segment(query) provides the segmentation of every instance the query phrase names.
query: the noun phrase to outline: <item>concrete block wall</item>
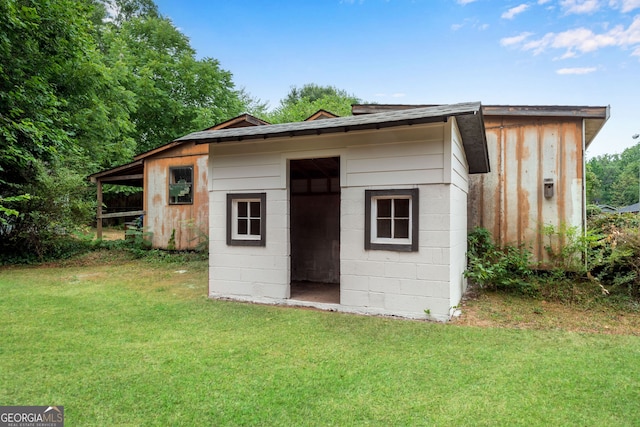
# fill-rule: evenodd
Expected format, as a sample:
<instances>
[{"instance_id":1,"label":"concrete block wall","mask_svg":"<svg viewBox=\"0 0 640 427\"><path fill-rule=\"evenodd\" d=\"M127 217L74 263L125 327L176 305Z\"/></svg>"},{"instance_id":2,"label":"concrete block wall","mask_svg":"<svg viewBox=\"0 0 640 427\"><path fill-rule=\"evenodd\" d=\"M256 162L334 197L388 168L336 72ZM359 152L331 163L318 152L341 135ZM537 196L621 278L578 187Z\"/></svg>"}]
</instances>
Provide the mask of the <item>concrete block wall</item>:
<instances>
[{"instance_id":1,"label":"concrete block wall","mask_svg":"<svg viewBox=\"0 0 640 427\"><path fill-rule=\"evenodd\" d=\"M443 320L448 319L451 305L450 279L451 237L449 230L450 222L449 216L451 199L449 192L451 186L443 184L418 185L420 192L419 220L420 224L419 252L401 252L374 250L364 251L365 196L363 187L343 188L342 193L341 270L341 305L352 308L357 311L425 318L425 310L429 310L432 318Z\"/></svg>"},{"instance_id":2,"label":"concrete block wall","mask_svg":"<svg viewBox=\"0 0 640 427\"><path fill-rule=\"evenodd\" d=\"M266 190L267 209L266 228L266 246L227 246L226 241L226 191L211 191L210 221L209 296L229 296L253 300L268 299L284 299L289 298L290 259L288 255L289 249L287 190Z\"/></svg>"},{"instance_id":3,"label":"concrete block wall","mask_svg":"<svg viewBox=\"0 0 640 427\"><path fill-rule=\"evenodd\" d=\"M467 265L467 260L466 256L467 252L467 191L455 185L450 185L450 203L451 207L450 224L451 235L450 254L450 303L452 307L458 305L466 289L467 283L464 273Z\"/></svg>"}]
</instances>

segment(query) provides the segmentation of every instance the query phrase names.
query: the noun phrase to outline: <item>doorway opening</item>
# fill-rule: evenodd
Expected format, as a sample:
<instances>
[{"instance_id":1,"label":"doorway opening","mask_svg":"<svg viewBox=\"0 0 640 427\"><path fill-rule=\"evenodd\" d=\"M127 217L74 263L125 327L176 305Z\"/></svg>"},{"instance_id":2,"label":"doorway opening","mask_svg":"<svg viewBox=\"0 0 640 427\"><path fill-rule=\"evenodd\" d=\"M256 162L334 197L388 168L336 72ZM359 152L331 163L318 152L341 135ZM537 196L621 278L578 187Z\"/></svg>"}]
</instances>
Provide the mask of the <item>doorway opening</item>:
<instances>
[{"instance_id":1,"label":"doorway opening","mask_svg":"<svg viewBox=\"0 0 640 427\"><path fill-rule=\"evenodd\" d=\"M291 259L290 298L297 300L338 304L340 300L340 157L290 160L290 231Z\"/></svg>"}]
</instances>

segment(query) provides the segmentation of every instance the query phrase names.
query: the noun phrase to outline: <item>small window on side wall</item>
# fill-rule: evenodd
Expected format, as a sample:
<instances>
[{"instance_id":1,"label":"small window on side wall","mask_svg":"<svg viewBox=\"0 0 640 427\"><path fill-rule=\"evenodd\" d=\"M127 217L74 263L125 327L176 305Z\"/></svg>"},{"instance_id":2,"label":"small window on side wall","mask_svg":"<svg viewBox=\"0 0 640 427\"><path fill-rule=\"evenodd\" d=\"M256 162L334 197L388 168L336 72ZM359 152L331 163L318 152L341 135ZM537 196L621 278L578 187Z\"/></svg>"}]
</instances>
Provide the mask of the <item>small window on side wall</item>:
<instances>
[{"instance_id":1,"label":"small window on side wall","mask_svg":"<svg viewBox=\"0 0 640 427\"><path fill-rule=\"evenodd\" d=\"M185 166L183 167L173 167L169 168L169 205L184 204L193 204L193 166Z\"/></svg>"},{"instance_id":2,"label":"small window on side wall","mask_svg":"<svg viewBox=\"0 0 640 427\"><path fill-rule=\"evenodd\" d=\"M401 189L399 190L365 190L365 249L370 250L413 251L418 251L418 218L419 194L418 189Z\"/></svg>"},{"instance_id":3,"label":"small window on side wall","mask_svg":"<svg viewBox=\"0 0 640 427\"><path fill-rule=\"evenodd\" d=\"M266 239L266 193L241 193L237 194L227 194L227 245L252 246L265 246Z\"/></svg>"}]
</instances>

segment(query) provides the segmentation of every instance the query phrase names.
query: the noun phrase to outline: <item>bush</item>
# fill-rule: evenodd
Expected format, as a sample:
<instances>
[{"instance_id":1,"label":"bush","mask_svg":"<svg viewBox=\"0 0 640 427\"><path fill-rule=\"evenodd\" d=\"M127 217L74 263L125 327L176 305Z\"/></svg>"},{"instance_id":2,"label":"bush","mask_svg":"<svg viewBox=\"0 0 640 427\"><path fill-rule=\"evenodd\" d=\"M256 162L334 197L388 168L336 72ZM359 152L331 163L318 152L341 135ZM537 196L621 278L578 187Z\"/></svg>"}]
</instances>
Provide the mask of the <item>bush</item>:
<instances>
[{"instance_id":1,"label":"bush","mask_svg":"<svg viewBox=\"0 0 640 427\"><path fill-rule=\"evenodd\" d=\"M31 195L27 198L21 198L9 203L3 202L5 208L17 211L17 215L6 216L0 224L0 259L5 263L9 260L21 259L27 262L43 261L48 259L72 256L86 243L78 239L76 235L91 219L95 211L95 202L84 177L60 165L45 164L41 162L32 162L30 171L34 176L31 182L21 187L24 192Z\"/></svg>"},{"instance_id":2,"label":"bush","mask_svg":"<svg viewBox=\"0 0 640 427\"><path fill-rule=\"evenodd\" d=\"M508 290L530 295L535 295L538 291L537 285L533 279L534 273L530 266L530 252L522 247L517 248L512 246L498 247L493 243L490 233L484 228L477 228L468 235L468 266L464 276L482 288L497 290Z\"/></svg>"},{"instance_id":3,"label":"bush","mask_svg":"<svg viewBox=\"0 0 640 427\"><path fill-rule=\"evenodd\" d=\"M589 274L610 292L635 299L640 299L640 216L632 214L601 214L589 220L589 227L599 231L599 239L592 249L589 259Z\"/></svg>"},{"instance_id":4,"label":"bush","mask_svg":"<svg viewBox=\"0 0 640 427\"><path fill-rule=\"evenodd\" d=\"M610 298L640 301L640 217L632 214L612 214L600 213L589 218L588 233L582 234L578 228L545 226L543 231L547 240L546 247L548 259L543 268L531 262L530 253L523 248L510 246L497 247L493 242L487 229L477 228L468 235L468 267L464 275L481 288L496 290L507 290L571 303L589 301L606 295Z\"/></svg>"}]
</instances>

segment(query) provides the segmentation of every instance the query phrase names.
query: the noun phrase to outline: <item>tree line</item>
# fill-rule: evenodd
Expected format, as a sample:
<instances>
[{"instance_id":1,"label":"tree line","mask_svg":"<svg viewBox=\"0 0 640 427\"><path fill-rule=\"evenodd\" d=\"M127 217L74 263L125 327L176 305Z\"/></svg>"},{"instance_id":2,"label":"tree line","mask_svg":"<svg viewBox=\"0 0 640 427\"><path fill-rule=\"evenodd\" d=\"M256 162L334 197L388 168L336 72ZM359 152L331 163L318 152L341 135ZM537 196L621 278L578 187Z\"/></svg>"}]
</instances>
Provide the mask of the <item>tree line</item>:
<instances>
[{"instance_id":1,"label":"tree line","mask_svg":"<svg viewBox=\"0 0 640 427\"><path fill-rule=\"evenodd\" d=\"M95 211L95 190L85 179L90 174L129 162L138 154L165 144L184 134L209 127L246 112L273 123L303 120L321 107L339 115L350 115L350 104L360 100L339 89L311 84L295 88L273 110L234 84L231 72L222 68L215 58L198 59L187 37L178 30L168 18L162 16L153 0L0 0L0 253L42 254L56 250L57 237L88 223Z\"/></svg>"},{"instance_id":2,"label":"tree line","mask_svg":"<svg viewBox=\"0 0 640 427\"><path fill-rule=\"evenodd\" d=\"M607 205L618 208L630 205L639 202L640 186L640 143L628 148L620 154L607 154L594 157L586 162L586 177L587 203L598 205Z\"/></svg>"}]
</instances>

